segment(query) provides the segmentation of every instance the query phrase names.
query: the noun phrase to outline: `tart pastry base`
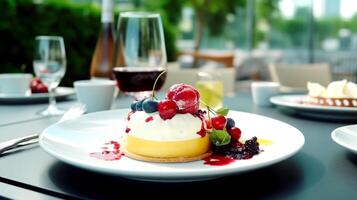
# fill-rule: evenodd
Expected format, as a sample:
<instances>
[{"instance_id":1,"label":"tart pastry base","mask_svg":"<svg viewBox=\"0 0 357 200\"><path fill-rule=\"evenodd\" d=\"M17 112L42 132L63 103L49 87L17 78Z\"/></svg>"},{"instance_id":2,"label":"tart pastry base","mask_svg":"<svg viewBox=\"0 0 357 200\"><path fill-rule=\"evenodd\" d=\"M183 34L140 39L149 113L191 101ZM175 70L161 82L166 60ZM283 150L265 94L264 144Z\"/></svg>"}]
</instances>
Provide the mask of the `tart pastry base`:
<instances>
[{"instance_id":1,"label":"tart pastry base","mask_svg":"<svg viewBox=\"0 0 357 200\"><path fill-rule=\"evenodd\" d=\"M303 105L304 104L319 105L325 106L329 106L346 107L357 107L357 99L351 98L331 98L317 97L313 97L309 96L302 100Z\"/></svg>"},{"instance_id":2,"label":"tart pastry base","mask_svg":"<svg viewBox=\"0 0 357 200\"><path fill-rule=\"evenodd\" d=\"M132 153L128 151L124 148L122 148L121 151L124 152L125 156L137 160L149 162L168 163L178 163L189 162L194 161L201 160L211 155L213 153L210 151L208 152L197 156L189 157L175 157L169 158L151 157L145 156Z\"/></svg>"}]
</instances>

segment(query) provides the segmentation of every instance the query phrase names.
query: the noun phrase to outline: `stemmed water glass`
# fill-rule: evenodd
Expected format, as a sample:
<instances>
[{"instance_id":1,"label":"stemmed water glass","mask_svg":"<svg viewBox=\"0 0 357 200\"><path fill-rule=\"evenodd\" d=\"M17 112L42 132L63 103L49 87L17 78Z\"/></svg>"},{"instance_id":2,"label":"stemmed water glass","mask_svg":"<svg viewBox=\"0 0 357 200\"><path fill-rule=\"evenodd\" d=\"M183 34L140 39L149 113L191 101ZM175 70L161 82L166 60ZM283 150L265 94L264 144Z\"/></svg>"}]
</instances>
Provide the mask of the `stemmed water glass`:
<instances>
[{"instance_id":1,"label":"stemmed water glass","mask_svg":"<svg viewBox=\"0 0 357 200\"><path fill-rule=\"evenodd\" d=\"M46 110L39 113L46 116L50 115L61 115L66 111L59 109L56 105L56 101L54 92L64 75L66 70L66 59L64 42L62 37L56 36L37 36L35 39L35 45L33 65L36 76L46 85L48 89L49 101L49 105Z\"/></svg>"},{"instance_id":2,"label":"stemmed water glass","mask_svg":"<svg viewBox=\"0 0 357 200\"><path fill-rule=\"evenodd\" d=\"M156 13L138 12L125 12L120 14L117 31L117 36L115 48L115 67L113 71L118 84L119 89L123 92L132 96L138 100L151 95L154 83L157 78L155 89L157 91L162 87L166 78L165 72L167 61L165 44L162 24L160 15Z\"/></svg>"}]
</instances>

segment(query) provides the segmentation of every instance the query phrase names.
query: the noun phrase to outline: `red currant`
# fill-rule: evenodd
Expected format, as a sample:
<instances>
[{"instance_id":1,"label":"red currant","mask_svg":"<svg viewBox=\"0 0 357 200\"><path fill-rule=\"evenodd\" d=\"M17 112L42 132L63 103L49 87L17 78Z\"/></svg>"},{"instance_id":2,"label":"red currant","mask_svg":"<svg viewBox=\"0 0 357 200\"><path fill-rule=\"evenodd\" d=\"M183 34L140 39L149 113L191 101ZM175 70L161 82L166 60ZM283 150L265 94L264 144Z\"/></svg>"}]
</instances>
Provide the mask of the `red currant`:
<instances>
[{"instance_id":1,"label":"red currant","mask_svg":"<svg viewBox=\"0 0 357 200\"><path fill-rule=\"evenodd\" d=\"M163 100L158 103L158 106L157 106L160 117L165 120L167 119L171 119L177 112L177 106L175 102L176 101L170 100Z\"/></svg>"},{"instance_id":2,"label":"red currant","mask_svg":"<svg viewBox=\"0 0 357 200\"><path fill-rule=\"evenodd\" d=\"M227 121L227 119L222 115L218 115L214 117L212 117L211 121L213 128L217 129L218 130L223 130L225 128Z\"/></svg>"},{"instance_id":3,"label":"red currant","mask_svg":"<svg viewBox=\"0 0 357 200\"><path fill-rule=\"evenodd\" d=\"M241 131L238 127L234 127L232 128L227 130L230 135L231 135L231 139L237 141L240 139L241 135Z\"/></svg>"}]
</instances>

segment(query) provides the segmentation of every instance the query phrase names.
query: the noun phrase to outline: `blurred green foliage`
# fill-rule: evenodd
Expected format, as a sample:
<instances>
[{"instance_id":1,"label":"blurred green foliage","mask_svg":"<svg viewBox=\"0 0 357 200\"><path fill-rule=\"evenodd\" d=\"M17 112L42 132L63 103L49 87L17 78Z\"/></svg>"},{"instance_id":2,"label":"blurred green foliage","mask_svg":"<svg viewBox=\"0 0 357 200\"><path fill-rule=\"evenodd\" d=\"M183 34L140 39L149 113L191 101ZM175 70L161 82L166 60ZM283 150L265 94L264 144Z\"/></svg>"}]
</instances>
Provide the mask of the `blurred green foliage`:
<instances>
[{"instance_id":1,"label":"blurred green foliage","mask_svg":"<svg viewBox=\"0 0 357 200\"><path fill-rule=\"evenodd\" d=\"M5 0L0 7L0 36L1 40L0 51L1 56L0 65L0 73L9 72L25 72L32 73L32 57L34 46L34 39L36 35L58 35L64 37L67 57L67 71L61 85L72 86L72 81L80 79L88 79L91 59L100 29L100 8L92 4L77 4L67 0L46 0L42 1L24 0ZM171 25L164 14L163 18L166 46L168 54L168 60L171 61L175 59L176 55L176 48L175 44L176 38L176 32L175 27Z\"/></svg>"}]
</instances>

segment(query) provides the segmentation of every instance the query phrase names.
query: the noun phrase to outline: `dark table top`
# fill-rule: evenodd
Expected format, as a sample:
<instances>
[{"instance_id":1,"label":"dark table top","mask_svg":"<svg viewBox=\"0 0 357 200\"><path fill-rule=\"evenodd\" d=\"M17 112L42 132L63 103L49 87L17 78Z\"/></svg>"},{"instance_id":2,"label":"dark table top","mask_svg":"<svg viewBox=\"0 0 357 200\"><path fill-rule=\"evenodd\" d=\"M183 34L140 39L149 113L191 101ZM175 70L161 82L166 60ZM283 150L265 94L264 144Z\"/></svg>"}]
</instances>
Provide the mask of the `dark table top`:
<instances>
[{"instance_id":1,"label":"dark table top","mask_svg":"<svg viewBox=\"0 0 357 200\"><path fill-rule=\"evenodd\" d=\"M297 154L290 158L274 165L249 172L208 181L181 183L162 183L134 181L119 177L95 173L74 167L57 160L35 145L22 150L0 156L0 196L11 198L22 197L17 194L31 193L32 197L41 199L56 198L117 199L128 195L154 195L158 197L166 197L161 195L167 193L178 197L193 194L222 197L233 194L236 198L257 199L357 199L357 155L350 152L332 141L330 135L335 128L353 123L354 122L337 122L309 119L283 113L273 107L257 107L252 102L250 94L241 92L232 97L225 97L225 104L234 110L259 114L280 120L298 128L305 136L305 145ZM38 105L0 106L0 142L13 138L39 132L57 120L57 118L40 118L33 114L46 104ZM126 108L131 98L120 96L116 102L116 108ZM69 107L74 101L60 103L60 106Z\"/></svg>"}]
</instances>

